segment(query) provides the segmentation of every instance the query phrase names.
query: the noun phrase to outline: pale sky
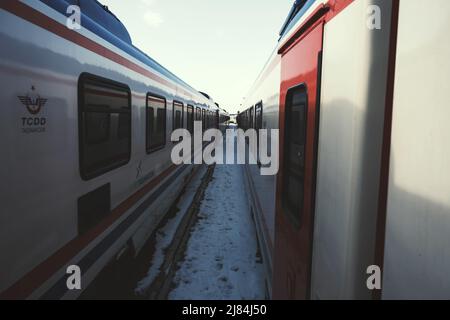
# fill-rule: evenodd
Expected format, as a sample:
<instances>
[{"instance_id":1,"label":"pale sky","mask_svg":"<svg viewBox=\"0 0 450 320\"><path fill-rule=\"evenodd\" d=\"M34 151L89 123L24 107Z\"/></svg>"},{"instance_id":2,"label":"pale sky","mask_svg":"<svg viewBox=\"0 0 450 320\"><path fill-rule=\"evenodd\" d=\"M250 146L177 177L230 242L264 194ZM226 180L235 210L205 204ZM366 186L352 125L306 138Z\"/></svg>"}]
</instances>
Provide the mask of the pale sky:
<instances>
[{"instance_id":1,"label":"pale sky","mask_svg":"<svg viewBox=\"0 0 450 320\"><path fill-rule=\"evenodd\" d=\"M217 102L231 113L237 112L242 101L275 47L278 37L278 33L292 6L294 0L98 0L108 7L126 26L132 38L133 44L142 50L169 70L199 91L207 92Z\"/></svg>"}]
</instances>

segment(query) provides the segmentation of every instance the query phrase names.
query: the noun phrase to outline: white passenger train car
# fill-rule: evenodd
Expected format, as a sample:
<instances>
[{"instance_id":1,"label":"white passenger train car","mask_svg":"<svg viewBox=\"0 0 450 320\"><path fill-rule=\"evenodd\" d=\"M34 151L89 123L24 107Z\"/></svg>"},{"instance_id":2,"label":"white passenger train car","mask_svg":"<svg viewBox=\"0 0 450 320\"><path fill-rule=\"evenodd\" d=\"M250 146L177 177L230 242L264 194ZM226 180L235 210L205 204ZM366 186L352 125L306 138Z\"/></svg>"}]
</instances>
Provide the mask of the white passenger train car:
<instances>
[{"instance_id":1,"label":"white passenger train car","mask_svg":"<svg viewBox=\"0 0 450 320\"><path fill-rule=\"evenodd\" d=\"M193 165L174 166L170 158L171 148L170 135L173 129L184 127L192 130L194 120L202 120L206 127L217 126L222 113L216 105L133 46L127 30L107 8L92 0L66 1L7 0L0 2L0 77L2 109L0 120L0 178L0 197L2 205L0 220L0 297L6 299L37 298L47 299L76 298L82 291L67 291L67 266L76 265L82 269L82 289L86 288L106 264L126 250L137 254L181 190L193 171ZM67 28L66 9L73 4L81 5L82 29L74 30Z\"/></svg>"}]
</instances>

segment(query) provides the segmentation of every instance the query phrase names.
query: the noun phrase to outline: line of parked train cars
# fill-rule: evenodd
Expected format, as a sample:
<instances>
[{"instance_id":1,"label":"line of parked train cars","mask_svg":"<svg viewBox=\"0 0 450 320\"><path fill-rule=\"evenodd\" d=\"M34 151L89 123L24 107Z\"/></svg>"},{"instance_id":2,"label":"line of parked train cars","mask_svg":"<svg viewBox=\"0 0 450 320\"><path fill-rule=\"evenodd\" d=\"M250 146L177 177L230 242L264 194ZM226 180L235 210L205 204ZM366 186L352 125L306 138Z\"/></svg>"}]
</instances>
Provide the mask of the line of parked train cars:
<instances>
[{"instance_id":1,"label":"line of parked train cars","mask_svg":"<svg viewBox=\"0 0 450 320\"><path fill-rule=\"evenodd\" d=\"M0 217L0 297L6 299L38 298L47 299L76 298L82 291L68 291L66 283L68 266L77 264L81 269L83 290L107 264L128 250L137 255L152 231L177 197L194 170L193 165L174 166L170 159L171 148L170 135L172 130L183 127L192 130L194 120L203 121L204 129L216 127L229 116L213 102L192 88L133 46L127 30L109 10L96 1L33 0L15 1L0 1L0 97L3 104L0 126L1 139L0 194L2 206ZM66 9L73 4L81 5L82 29L72 30L66 26Z\"/></svg>"},{"instance_id":2,"label":"line of parked train cars","mask_svg":"<svg viewBox=\"0 0 450 320\"><path fill-rule=\"evenodd\" d=\"M276 177L260 176L257 166L246 166L247 183L251 206L257 218L260 236L274 298L315 299L382 299L450 298L450 159L450 128L447 123L450 118L450 39L450 2L446 0L424 2L420 0L297 0L282 30L280 39L275 51L245 100L248 109L238 115L240 128L280 129L280 171ZM373 264L382 268L382 290L369 291L367 268Z\"/></svg>"}]
</instances>

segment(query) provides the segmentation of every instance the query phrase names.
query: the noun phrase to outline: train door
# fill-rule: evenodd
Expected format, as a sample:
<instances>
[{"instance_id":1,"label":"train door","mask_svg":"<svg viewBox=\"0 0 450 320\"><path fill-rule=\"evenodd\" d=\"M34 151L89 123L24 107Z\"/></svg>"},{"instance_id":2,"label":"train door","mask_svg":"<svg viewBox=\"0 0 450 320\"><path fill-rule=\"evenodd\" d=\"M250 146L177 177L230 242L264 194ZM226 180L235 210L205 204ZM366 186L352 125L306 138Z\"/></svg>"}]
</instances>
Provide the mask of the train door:
<instances>
[{"instance_id":1,"label":"train door","mask_svg":"<svg viewBox=\"0 0 450 320\"><path fill-rule=\"evenodd\" d=\"M278 299L309 299L312 253L312 240L314 225L314 207L318 128L318 106L322 47L323 37L323 21L313 21L310 28L306 30L300 30L282 46L279 52L282 56L281 65L282 75L280 93L280 167L277 184L277 200L275 230L275 248L273 298Z\"/></svg>"}]
</instances>

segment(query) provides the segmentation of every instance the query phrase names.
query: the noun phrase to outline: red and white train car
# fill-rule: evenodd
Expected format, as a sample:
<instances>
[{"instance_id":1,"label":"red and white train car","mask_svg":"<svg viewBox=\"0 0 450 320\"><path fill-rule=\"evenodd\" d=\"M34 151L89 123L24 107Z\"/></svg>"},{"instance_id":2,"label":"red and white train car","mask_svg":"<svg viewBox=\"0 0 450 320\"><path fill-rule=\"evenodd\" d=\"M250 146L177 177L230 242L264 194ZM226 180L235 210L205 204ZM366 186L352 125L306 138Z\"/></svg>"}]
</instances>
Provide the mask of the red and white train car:
<instances>
[{"instance_id":1,"label":"red and white train car","mask_svg":"<svg viewBox=\"0 0 450 320\"><path fill-rule=\"evenodd\" d=\"M276 177L261 177L257 166L246 166L247 183L251 206L255 214L274 298L307 299L383 299L450 298L450 166L450 128L447 123L450 118L450 39L450 3L446 0L423 1L417 0L297 0L282 31L275 51L245 100L248 109L237 116L240 126L246 128L280 129L280 171ZM377 264L382 270L382 290L369 291L367 268Z\"/></svg>"}]
</instances>

